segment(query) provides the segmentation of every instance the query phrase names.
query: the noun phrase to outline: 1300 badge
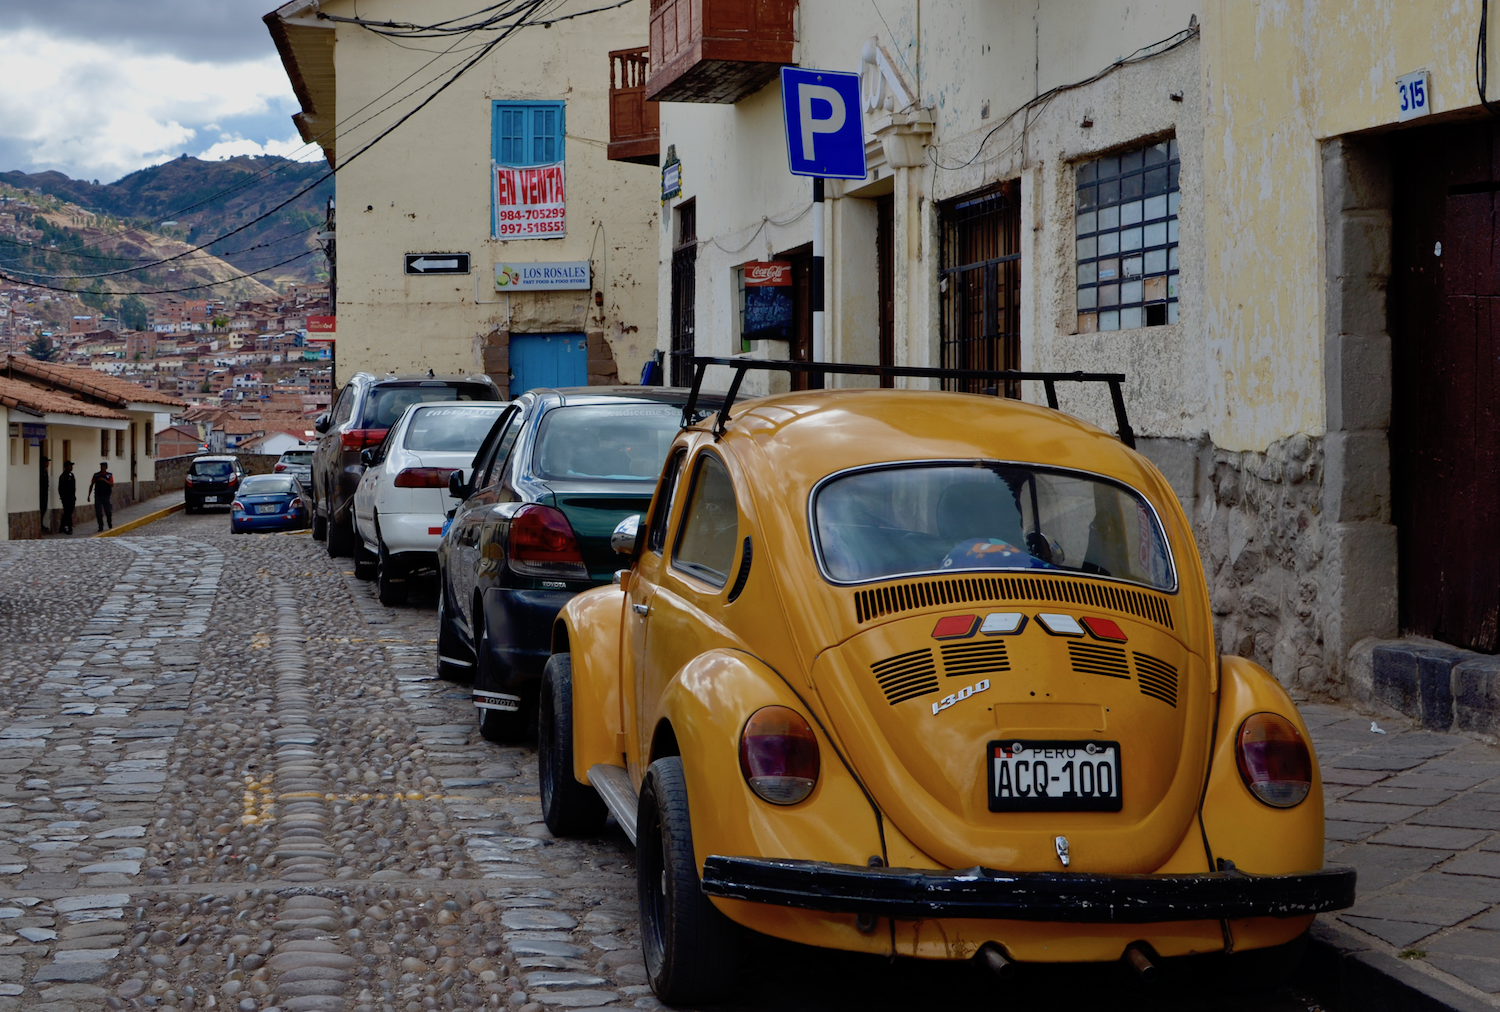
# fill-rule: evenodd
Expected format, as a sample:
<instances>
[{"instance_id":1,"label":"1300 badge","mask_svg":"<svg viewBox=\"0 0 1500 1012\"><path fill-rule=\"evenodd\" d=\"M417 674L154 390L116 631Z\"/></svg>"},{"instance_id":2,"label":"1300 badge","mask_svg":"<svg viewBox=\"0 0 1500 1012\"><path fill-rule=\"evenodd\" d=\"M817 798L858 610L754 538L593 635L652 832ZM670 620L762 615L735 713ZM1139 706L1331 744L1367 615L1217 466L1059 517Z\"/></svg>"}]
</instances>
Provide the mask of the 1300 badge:
<instances>
[{"instance_id":1,"label":"1300 badge","mask_svg":"<svg viewBox=\"0 0 1500 1012\"><path fill-rule=\"evenodd\" d=\"M947 695L940 700L932 704L933 716L957 703L969 698L973 694L987 690L991 684L989 679L982 679L973 685L967 686L955 693Z\"/></svg>"}]
</instances>

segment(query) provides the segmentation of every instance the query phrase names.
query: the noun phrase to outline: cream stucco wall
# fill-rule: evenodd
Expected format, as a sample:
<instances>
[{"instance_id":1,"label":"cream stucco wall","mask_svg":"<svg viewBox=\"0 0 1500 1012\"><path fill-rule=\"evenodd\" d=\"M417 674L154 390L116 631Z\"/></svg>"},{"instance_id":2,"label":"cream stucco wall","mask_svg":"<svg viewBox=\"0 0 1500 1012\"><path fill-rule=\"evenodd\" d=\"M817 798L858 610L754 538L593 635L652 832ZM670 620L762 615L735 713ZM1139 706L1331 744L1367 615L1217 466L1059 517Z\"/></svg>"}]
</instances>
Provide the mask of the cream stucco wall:
<instances>
[{"instance_id":1,"label":"cream stucco wall","mask_svg":"<svg viewBox=\"0 0 1500 1012\"><path fill-rule=\"evenodd\" d=\"M337 27L338 155L347 165L337 174L338 240L337 368L340 382L356 370L455 373L504 370L503 333L593 331L609 341L621 378L634 379L654 344L656 321L654 265L657 171L653 166L608 161L608 51L647 43L644 3L519 32L363 157L355 153L437 84L383 113L379 110L458 61L443 57L422 71L436 47L405 48L352 24ZM558 239L501 242L490 237L491 100L565 100L567 237ZM604 305L596 309L589 292L495 294L492 271L496 261L592 261L594 290L604 292ZM421 4L389 0L365 0L357 6L361 18L433 21L470 14L474 6L457 0L434 0ZM474 276L406 276L403 271L404 252L471 252ZM347 0L322 4L325 12L352 17L356 6Z\"/></svg>"}]
</instances>

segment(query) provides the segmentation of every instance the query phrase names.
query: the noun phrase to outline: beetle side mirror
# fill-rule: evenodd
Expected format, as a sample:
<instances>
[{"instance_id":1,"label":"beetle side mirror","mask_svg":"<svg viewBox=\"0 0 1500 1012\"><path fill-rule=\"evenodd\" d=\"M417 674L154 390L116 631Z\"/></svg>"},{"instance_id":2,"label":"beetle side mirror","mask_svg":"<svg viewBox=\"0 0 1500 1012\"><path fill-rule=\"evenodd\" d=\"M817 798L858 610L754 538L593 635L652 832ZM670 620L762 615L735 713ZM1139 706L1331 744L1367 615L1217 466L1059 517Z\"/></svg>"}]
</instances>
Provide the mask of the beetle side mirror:
<instances>
[{"instance_id":1,"label":"beetle side mirror","mask_svg":"<svg viewBox=\"0 0 1500 1012\"><path fill-rule=\"evenodd\" d=\"M613 550L618 553L631 556L635 550L641 516L637 514L627 517L619 522L612 533L610 543Z\"/></svg>"},{"instance_id":2,"label":"beetle side mirror","mask_svg":"<svg viewBox=\"0 0 1500 1012\"><path fill-rule=\"evenodd\" d=\"M329 415L325 413L316 418L314 425L315 431L321 434L327 432L329 427Z\"/></svg>"},{"instance_id":3,"label":"beetle side mirror","mask_svg":"<svg viewBox=\"0 0 1500 1012\"><path fill-rule=\"evenodd\" d=\"M456 469L450 473L448 488L451 496L461 501L468 498L472 491L469 485L463 481L463 470Z\"/></svg>"},{"instance_id":4,"label":"beetle side mirror","mask_svg":"<svg viewBox=\"0 0 1500 1012\"><path fill-rule=\"evenodd\" d=\"M361 450L360 455L360 461L363 466L367 468L374 466L377 462L377 448L372 447Z\"/></svg>"}]
</instances>

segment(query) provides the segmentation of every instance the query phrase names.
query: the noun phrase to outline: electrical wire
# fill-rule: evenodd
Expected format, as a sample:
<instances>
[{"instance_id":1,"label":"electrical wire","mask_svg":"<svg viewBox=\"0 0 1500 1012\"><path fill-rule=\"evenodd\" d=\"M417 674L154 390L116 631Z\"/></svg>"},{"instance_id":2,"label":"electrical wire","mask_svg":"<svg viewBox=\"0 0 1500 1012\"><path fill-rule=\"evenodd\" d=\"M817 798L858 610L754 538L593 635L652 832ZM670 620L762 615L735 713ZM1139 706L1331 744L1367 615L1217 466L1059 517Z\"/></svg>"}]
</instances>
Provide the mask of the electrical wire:
<instances>
[{"instance_id":1,"label":"electrical wire","mask_svg":"<svg viewBox=\"0 0 1500 1012\"><path fill-rule=\"evenodd\" d=\"M1500 117L1500 103L1491 102L1487 97L1488 57L1488 0L1480 0L1480 17L1476 48L1476 81L1478 96L1482 106L1494 116Z\"/></svg>"},{"instance_id":2,"label":"electrical wire","mask_svg":"<svg viewBox=\"0 0 1500 1012\"><path fill-rule=\"evenodd\" d=\"M1036 96L1010 113L996 124L980 142L975 152L969 159L956 165L944 165L938 159L935 147L929 149L929 158L937 169L956 171L966 168L979 160L991 138L1018 116L1022 115L1039 106L1044 107L1059 95L1094 83L1123 67L1165 54L1199 36L1201 29L1195 24L1167 38L1140 48L1133 53L1116 61L1090 77L1076 82L1055 87ZM1029 116L1024 122L1029 127Z\"/></svg>"},{"instance_id":3,"label":"electrical wire","mask_svg":"<svg viewBox=\"0 0 1500 1012\"><path fill-rule=\"evenodd\" d=\"M743 245L735 249L729 249L720 244L717 237L698 243L698 249L711 244L726 253L733 255L739 254L750 247L768 224L777 227L785 227L793 224L805 217L812 209L814 203L810 202L807 206L791 217L783 220L775 220L763 215L755 231Z\"/></svg>"},{"instance_id":4,"label":"electrical wire","mask_svg":"<svg viewBox=\"0 0 1500 1012\"><path fill-rule=\"evenodd\" d=\"M321 252L321 250L306 250L291 257L258 270L244 273L222 280L181 287L139 292L113 293L97 293L113 297L127 297L131 295L147 295L168 294L205 289L227 284L264 274L298 260ZM78 295L91 293L75 289L43 284L12 277L0 270L0 280L12 282L46 290Z\"/></svg>"}]
</instances>

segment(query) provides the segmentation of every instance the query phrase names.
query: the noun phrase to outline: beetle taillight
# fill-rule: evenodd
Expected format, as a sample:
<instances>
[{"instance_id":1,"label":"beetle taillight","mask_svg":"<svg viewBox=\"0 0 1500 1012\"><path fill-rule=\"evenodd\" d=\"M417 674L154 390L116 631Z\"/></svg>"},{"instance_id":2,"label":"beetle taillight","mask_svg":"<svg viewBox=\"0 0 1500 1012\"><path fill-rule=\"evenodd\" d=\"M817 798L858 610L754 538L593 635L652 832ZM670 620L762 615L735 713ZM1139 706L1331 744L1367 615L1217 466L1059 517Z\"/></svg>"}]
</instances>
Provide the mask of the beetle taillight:
<instances>
[{"instance_id":1,"label":"beetle taillight","mask_svg":"<svg viewBox=\"0 0 1500 1012\"><path fill-rule=\"evenodd\" d=\"M532 503L520 509L511 521L509 540L509 559L511 571L521 575L554 579L588 580L589 576L573 531L565 515L557 509Z\"/></svg>"},{"instance_id":2,"label":"beetle taillight","mask_svg":"<svg viewBox=\"0 0 1500 1012\"><path fill-rule=\"evenodd\" d=\"M760 708L748 720L742 732L739 754L742 773L756 795L773 804L791 805L806 799L815 786L820 768L820 756L816 739L807 720L794 710L785 706L774 705Z\"/></svg>"},{"instance_id":3,"label":"beetle taillight","mask_svg":"<svg viewBox=\"0 0 1500 1012\"><path fill-rule=\"evenodd\" d=\"M1304 738L1290 720L1277 714L1262 711L1247 717L1240 727L1236 741L1236 751L1239 770L1246 784L1259 800L1274 807L1289 808L1302 802L1310 791L1312 780L1312 758Z\"/></svg>"}]
</instances>

